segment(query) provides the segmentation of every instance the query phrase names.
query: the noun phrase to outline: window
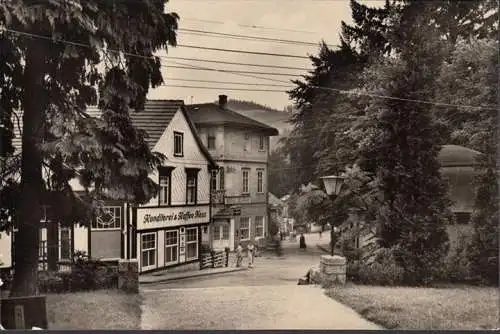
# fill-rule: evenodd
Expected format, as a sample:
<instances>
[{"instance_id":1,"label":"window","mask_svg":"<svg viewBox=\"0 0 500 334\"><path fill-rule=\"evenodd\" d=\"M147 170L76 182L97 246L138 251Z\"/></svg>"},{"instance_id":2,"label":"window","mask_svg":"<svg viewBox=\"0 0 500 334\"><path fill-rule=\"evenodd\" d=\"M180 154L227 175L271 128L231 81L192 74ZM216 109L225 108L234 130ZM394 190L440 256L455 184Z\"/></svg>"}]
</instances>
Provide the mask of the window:
<instances>
[{"instance_id":1,"label":"window","mask_svg":"<svg viewBox=\"0 0 500 334\"><path fill-rule=\"evenodd\" d=\"M264 170L257 170L257 191L258 193L262 193L264 192L263 187L263 178Z\"/></svg>"},{"instance_id":2,"label":"window","mask_svg":"<svg viewBox=\"0 0 500 334\"><path fill-rule=\"evenodd\" d=\"M211 190L213 191L217 190L217 172L216 170L212 170L211 173Z\"/></svg>"},{"instance_id":3,"label":"window","mask_svg":"<svg viewBox=\"0 0 500 334\"><path fill-rule=\"evenodd\" d=\"M243 240L249 240L250 238L250 218L246 217L241 217L240 220L240 239Z\"/></svg>"},{"instance_id":4,"label":"window","mask_svg":"<svg viewBox=\"0 0 500 334\"><path fill-rule=\"evenodd\" d=\"M92 228L98 230L104 230L121 229L121 206L106 206L101 208L100 208L99 212L96 218L92 223Z\"/></svg>"},{"instance_id":5,"label":"window","mask_svg":"<svg viewBox=\"0 0 500 334\"><path fill-rule=\"evenodd\" d=\"M174 156L183 156L183 133L178 132L174 132Z\"/></svg>"},{"instance_id":6,"label":"window","mask_svg":"<svg viewBox=\"0 0 500 334\"><path fill-rule=\"evenodd\" d=\"M255 237L264 237L264 217L262 216L259 216L255 217Z\"/></svg>"},{"instance_id":7,"label":"window","mask_svg":"<svg viewBox=\"0 0 500 334\"><path fill-rule=\"evenodd\" d=\"M229 240L229 225L227 224L223 224L221 225L214 225L214 230L213 234L214 236L214 240Z\"/></svg>"},{"instance_id":8,"label":"window","mask_svg":"<svg viewBox=\"0 0 500 334\"><path fill-rule=\"evenodd\" d=\"M260 137L259 135L259 149L260 151L264 151L265 149L265 136L261 135Z\"/></svg>"},{"instance_id":9,"label":"window","mask_svg":"<svg viewBox=\"0 0 500 334\"><path fill-rule=\"evenodd\" d=\"M41 208L41 217L40 221L43 222L48 222L52 221L53 217L53 215L52 206L48 205L42 205Z\"/></svg>"},{"instance_id":10,"label":"window","mask_svg":"<svg viewBox=\"0 0 500 334\"><path fill-rule=\"evenodd\" d=\"M173 264L178 262L178 232L179 231L176 230L172 231L166 231L165 234L165 264Z\"/></svg>"},{"instance_id":11,"label":"window","mask_svg":"<svg viewBox=\"0 0 500 334\"><path fill-rule=\"evenodd\" d=\"M160 187L160 193L159 200L160 205L168 205L170 202L170 176L164 176L160 175L159 183Z\"/></svg>"},{"instance_id":12,"label":"window","mask_svg":"<svg viewBox=\"0 0 500 334\"><path fill-rule=\"evenodd\" d=\"M225 189L224 171L224 167L221 167L219 170L219 190L221 190Z\"/></svg>"},{"instance_id":13,"label":"window","mask_svg":"<svg viewBox=\"0 0 500 334\"><path fill-rule=\"evenodd\" d=\"M208 135L207 146L208 149L211 150L216 148L216 139L215 135Z\"/></svg>"},{"instance_id":14,"label":"window","mask_svg":"<svg viewBox=\"0 0 500 334\"><path fill-rule=\"evenodd\" d=\"M187 178L186 185L186 203L189 204L196 204L197 200L197 174L199 170L197 169L186 169L186 174Z\"/></svg>"},{"instance_id":15,"label":"window","mask_svg":"<svg viewBox=\"0 0 500 334\"><path fill-rule=\"evenodd\" d=\"M242 172L242 182L243 186L242 189L242 193L247 194L249 193L249 169L243 169Z\"/></svg>"},{"instance_id":16,"label":"window","mask_svg":"<svg viewBox=\"0 0 500 334\"><path fill-rule=\"evenodd\" d=\"M156 263L156 233L147 233L141 235L141 250L142 254L141 259L141 268L148 269L152 267L155 267Z\"/></svg>"},{"instance_id":17,"label":"window","mask_svg":"<svg viewBox=\"0 0 500 334\"><path fill-rule=\"evenodd\" d=\"M186 259L189 260L193 260L198 258L198 229L199 228L196 227L192 228L186 228Z\"/></svg>"},{"instance_id":18,"label":"window","mask_svg":"<svg viewBox=\"0 0 500 334\"><path fill-rule=\"evenodd\" d=\"M250 151L250 142L249 138L250 139L248 134L246 133L245 132L244 139L244 151Z\"/></svg>"},{"instance_id":19,"label":"window","mask_svg":"<svg viewBox=\"0 0 500 334\"><path fill-rule=\"evenodd\" d=\"M60 233L60 259L70 259L71 257L71 244L70 229L68 228L61 228Z\"/></svg>"}]
</instances>

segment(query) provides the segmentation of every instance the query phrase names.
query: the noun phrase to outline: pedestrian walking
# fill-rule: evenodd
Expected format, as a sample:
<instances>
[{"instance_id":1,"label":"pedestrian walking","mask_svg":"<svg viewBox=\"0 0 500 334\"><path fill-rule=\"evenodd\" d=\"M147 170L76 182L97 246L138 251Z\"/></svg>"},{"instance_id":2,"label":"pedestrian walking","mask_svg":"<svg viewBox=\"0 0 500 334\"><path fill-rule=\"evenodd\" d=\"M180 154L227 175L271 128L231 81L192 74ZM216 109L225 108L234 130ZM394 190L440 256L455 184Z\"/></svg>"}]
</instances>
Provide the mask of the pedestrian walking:
<instances>
[{"instance_id":1,"label":"pedestrian walking","mask_svg":"<svg viewBox=\"0 0 500 334\"><path fill-rule=\"evenodd\" d=\"M307 246L306 247L305 237L303 233L301 233L299 241L299 246L301 249L305 249Z\"/></svg>"},{"instance_id":2,"label":"pedestrian walking","mask_svg":"<svg viewBox=\"0 0 500 334\"><path fill-rule=\"evenodd\" d=\"M240 242L236 250L236 267L240 267L243 259L243 248L241 244Z\"/></svg>"},{"instance_id":3,"label":"pedestrian walking","mask_svg":"<svg viewBox=\"0 0 500 334\"><path fill-rule=\"evenodd\" d=\"M253 243L250 242L247 246L248 256L248 267L251 268L253 267L254 257L255 248L253 244Z\"/></svg>"},{"instance_id":4,"label":"pedestrian walking","mask_svg":"<svg viewBox=\"0 0 500 334\"><path fill-rule=\"evenodd\" d=\"M321 240L322 236L322 230L320 230L319 233L319 237Z\"/></svg>"}]
</instances>

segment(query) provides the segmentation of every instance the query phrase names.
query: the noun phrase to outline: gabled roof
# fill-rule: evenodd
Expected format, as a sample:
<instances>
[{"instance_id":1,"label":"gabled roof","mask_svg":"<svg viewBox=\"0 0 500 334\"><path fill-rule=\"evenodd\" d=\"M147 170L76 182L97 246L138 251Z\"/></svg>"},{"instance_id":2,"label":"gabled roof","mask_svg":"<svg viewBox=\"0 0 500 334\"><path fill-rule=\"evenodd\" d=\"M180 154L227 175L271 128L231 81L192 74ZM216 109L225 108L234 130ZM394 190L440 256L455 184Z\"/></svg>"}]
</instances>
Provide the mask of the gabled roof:
<instances>
[{"instance_id":1,"label":"gabled roof","mask_svg":"<svg viewBox=\"0 0 500 334\"><path fill-rule=\"evenodd\" d=\"M284 204L279 198L270 192L268 194L268 203L274 206L283 206Z\"/></svg>"},{"instance_id":2,"label":"gabled roof","mask_svg":"<svg viewBox=\"0 0 500 334\"><path fill-rule=\"evenodd\" d=\"M277 129L240 114L226 107L222 108L217 103L206 103L200 104L187 105L186 108L195 125L223 125L241 128L252 129L263 132L265 134L271 136L276 136L280 134Z\"/></svg>"},{"instance_id":3,"label":"gabled roof","mask_svg":"<svg viewBox=\"0 0 500 334\"><path fill-rule=\"evenodd\" d=\"M186 111L182 100L147 100L143 110L137 112L133 111L130 112L130 117L133 125L138 128L144 130L147 134L147 138L144 138L152 150L172 120L179 109L183 114L188 124L198 146L212 167L216 167L217 165L202 142L191 119ZM89 108L87 112L93 117L100 117L100 111L95 107L93 108Z\"/></svg>"}]
</instances>

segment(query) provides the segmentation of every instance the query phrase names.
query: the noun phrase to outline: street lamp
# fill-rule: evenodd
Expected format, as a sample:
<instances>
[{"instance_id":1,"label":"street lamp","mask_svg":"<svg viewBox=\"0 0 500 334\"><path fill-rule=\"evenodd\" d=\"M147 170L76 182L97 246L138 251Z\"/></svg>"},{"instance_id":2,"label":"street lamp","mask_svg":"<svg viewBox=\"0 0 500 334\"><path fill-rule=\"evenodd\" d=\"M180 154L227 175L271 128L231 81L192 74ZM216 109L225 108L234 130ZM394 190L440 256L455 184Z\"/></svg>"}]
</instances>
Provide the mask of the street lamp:
<instances>
[{"instance_id":1,"label":"street lamp","mask_svg":"<svg viewBox=\"0 0 500 334\"><path fill-rule=\"evenodd\" d=\"M344 177L337 175L331 175L329 176L325 176L321 178L325 187L326 193L334 199L339 195L343 185L344 181ZM334 252L336 240L336 233L338 232L338 228L332 224L331 229L331 256L334 256Z\"/></svg>"}]
</instances>

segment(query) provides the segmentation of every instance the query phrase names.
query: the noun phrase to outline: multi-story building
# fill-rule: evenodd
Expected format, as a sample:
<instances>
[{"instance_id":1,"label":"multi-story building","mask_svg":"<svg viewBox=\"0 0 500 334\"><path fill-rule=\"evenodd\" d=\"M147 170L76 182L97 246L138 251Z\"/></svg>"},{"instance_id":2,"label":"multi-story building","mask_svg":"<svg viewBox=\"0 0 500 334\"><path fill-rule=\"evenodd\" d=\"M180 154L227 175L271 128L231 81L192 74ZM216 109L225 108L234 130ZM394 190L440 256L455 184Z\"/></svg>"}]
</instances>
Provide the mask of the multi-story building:
<instances>
[{"instance_id":1,"label":"multi-story building","mask_svg":"<svg viewBox=\"0 0 500 334\"><path fill-rule=\"evenodd\" d=\"M188 112L197 129L198 134L219 167L218 172L212 174L212 215L211 246L216 249L220 249L228 247L232 250L240 243L244 245L251 241L255 243L263 242L268 230L269 213L268 208L268 173L269 137L278 135L278 130L274 128L242 115L227 108L227 95L219 95L219 104L215 103L196 104L187 106Z\"/></svg>"},{"instance_id":2,"label":"multi-story building","mask_svg":"<svg viewBox=\"0 0 500 334\"><path fill-rule=\"evenodd\" d=\"M203 144L185 110L183 101L175 100L151 100L146 102L144 109L139 113L131 112L130 117L134 126L145 131L150 149L166 156L164 164L150 175L160 186L159 194L146 204L137 206L121 201L105 201L98 214L88 224L64 226L52 218L50 207L44 206L40 231L40 260L49 257L49 268L52 261L63 263L68 260L78 251L84 252L93 258L110 260L119 259L137 259L140 273L178 266L198 266L199 257L202 241L209 241L210 209L210 186L211 170L217 168L215 162ZM3 263L7 268L12 265L11 245L15 240L15 234L0 233L0 243ZM82 191L83 188L75 178L71 182L74 192ZM92 117L100 118L100 110L89 108L88 112ZM21 150L20 142L16 141L16 149Z\"/></svg>"}]
</instances>

